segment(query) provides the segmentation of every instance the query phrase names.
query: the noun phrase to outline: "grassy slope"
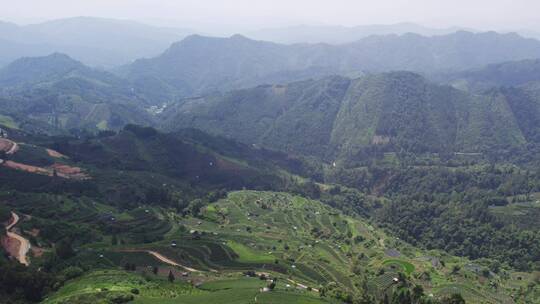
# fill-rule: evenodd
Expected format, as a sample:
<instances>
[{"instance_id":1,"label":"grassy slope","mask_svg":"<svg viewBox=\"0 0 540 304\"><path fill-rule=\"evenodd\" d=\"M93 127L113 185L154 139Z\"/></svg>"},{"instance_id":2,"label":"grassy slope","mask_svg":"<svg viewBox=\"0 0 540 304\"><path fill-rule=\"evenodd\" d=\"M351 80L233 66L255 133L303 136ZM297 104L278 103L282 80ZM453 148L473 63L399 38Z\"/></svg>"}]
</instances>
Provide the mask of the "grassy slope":
<instances>
[{"instance_id":1,"label":"grassy slope","mask_svg":"<svg viewBox=\"0 0 540 304\"><path fill-rule=\"evenodd\" d=\"M145 234L161 234L165 240L144 244L119 244L112 247L107 236L81 248L79 260L94 267L111 269L106 271L96 271L69 282L59 291L51 296L46 303L59 303L67 299L77 299L78 303L98 303L111 297L129 293L135 287L141 292L135 296L135 303L216 303L253 303L254 296L258 296L258 303L322 303L315 292L294 289L289 279L316 288L335 281L351 292L358 292L360 279L351 269L354 263L359 263L363 275L367 276L369 288L375 295L390 287L398 272L405 272L414 283L423 285L427 294L442 295L458 291L471 303L506 303L511 289L525 288L533 278L528 274L509 273L509 279L496 275L488 279L475 272L477 265L465 259L449 256L438 251L423 252L388 235L360 219L347 216L318 202L282 193L271 192L239 191L205 208L200 218L182 218L159 208L144 207L128 212L119 212L107 206L93 205L97 213L105 212L118 217L119 224L131 234L142 227ZM144 252L130 253L118 252L125 249L153 250L181 263L204 271L189 277L202 285L195 289L184 281L170 284L164 280L168 270L175 268L161 263ZM267 284L262 280L242 278L241 271L254 270L270 273L278 279L278 290L272 293L259 293L259 288ZM148 280L140 274L146 266L160 266L161 277L152 277ZM127 263L136 263L139 271L127 273L115 270ZM434 259L445 262L445 267L431 265ZM499 292L489 287L490 282L498 282ZM196 230L201 239L193 239L190 230ZM452 275L453 266L459 266L461 270ZM169 246L172 240L179 242L176 248ZM119 234L119 239L130 241L124 234ZM153 219L162 219L159 223L153 224ZM66 200L63 207L73 204ZM79 221L76 215L69 220ZM161 223L169 221L165 229Z\"/></svg>"},{"instance_id":2,"label":"grassy slope","mask_svg":"<svg viewBox=\"0 0 540 304\"><path fill-rule=\"evenodd\" d=\"M237 261L259 263L273 256L284 269L279 269L282 275L291 276L309 286L316 287L332 281L338 281L351 291L357 291L359 278L352 273L351 266L355 257L364 254L367 258L361 262L362 266L374 272L369 274L371 287L375 292L388 287L389 274L401 271L410 275L414 282L423 285L428 293L445 295L450 287L460 286L466 298L474 302L480 299L489 303L496 303L508 298L488 288L488 280L465 268L458 274L450 274L452 265L465 265L469 263L466 259L446 256L438 252L422 252L389 236L357 218L351 218L317 202L281 193L243 191L231 193L228 198L209 206L203 213L205 220L187 218L181 221L190 229L219 234L215 238L231 246L238 256ZM446 267L432 267L432 257L448 262ZM491 278L506 287L512 280L504 281L498 277ZM419 278L424 271L434 279L427 281ZM358 243L347 241L359 235L365 240ZM391 249L399 251L399 258L389 256ZM381 268L386 270L385 275L378 275L374 271ZM313 233L314 229L323 232L318 236ZM348 231L355 232L350 239ZM251 233L246 229L251 226Z\"/></svg>"},{"instance_id":3,"label":"grassy slope","mask_svg":"<svg viewBox=\"0 0 540 304\"><path fill-rule=\"evenodd\" d=\"M16 129L18 128L18 124L14 121L12 117L0 114L0 125L3 125L9 128Z\"/></svg>"},{"instance_id":4,"label":"grassy slope","mask_svg":"<svg viewBox=\"0 0 540 304\"><path fill-rule=\"evenodd\" d=\"M266 285L265 281L254 278L224 279L203 284L197 289L184 282L175 282L171 283L162 278L151 275L141 275L122 271L106 270L93 272L82 277L71 281L60 289L57 293L45 300L44 304L67 303L104 303L116 296L126 295L135 297L133 303L145 304L150 303L187 303L245 304L254 303L257 296L257 303L283 303L314 304L331 303L312 295L286 287L285 283L278 283L274 292L270 293L261 293L259 289ZM137 288L138 293L131 292Z\"/></svg>"}]
</instances>

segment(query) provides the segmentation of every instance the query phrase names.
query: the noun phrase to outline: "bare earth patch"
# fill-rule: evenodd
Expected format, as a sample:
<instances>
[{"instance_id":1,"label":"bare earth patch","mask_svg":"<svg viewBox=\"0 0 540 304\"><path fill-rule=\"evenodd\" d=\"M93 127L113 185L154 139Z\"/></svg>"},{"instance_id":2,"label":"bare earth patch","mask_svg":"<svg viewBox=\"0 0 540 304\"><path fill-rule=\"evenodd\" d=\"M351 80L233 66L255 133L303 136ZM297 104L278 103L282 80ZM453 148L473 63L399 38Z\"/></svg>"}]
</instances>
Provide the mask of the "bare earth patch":
<instances>
[{"instance_id":1,"label":"bare earth patch","mask_svg":"<svg viewBox=\"0 0 540 304\"><path fill-rule=\"evenodd\" d=\"M6 161L4 164L5 166L16 170L25 171L31 173L47 175L52 175L52 172L50 172L43 168L24 164L15 162L13 161Z\"/></svg>"},{"instance_id":2,"label":"bare earth patch","mask_svg":"<svg viewBox=\"0 0 540 304\"><path fill-rule=\"evenodd\" d=\"M54 150L50 149L46 149L47 152L49 156L56 158L68 158L68 157Z\"/></svg>"},{"instance_id":3,"label":"bare earth patch","mask_svg":"<svg viewBox=\"0 0 540 304\"><path fill-rule=\"evenodd\" d=\"M78 167L73 167L63 164L54 163L50 168L57 171L58 176L64 177L66 178L80 179L82 180L91 178L86 174L87 173L82 172L82 169Z\"/></svg>"},{"instance_id":4,"label":"bare earth patch","mask_svg":"<svg viewBox=\"0 0 540 304\"><path fill-rule=\"evenodd\" d=\"M26 231L24 232L34 237L38 237L40 232L40 230L35 228L29 231Z\"/></svg>"},{"instance_id":5,"label":"bare earth patch","mask_svg":"<svg viewBox=\"0 0 540 304\"><path fill-rule=\"evenodd\" d=\"M78 167L72 167L67 165L61 164L56 163L51 166L46 168L29 165L24 164L11 161L6 161L4 164L5 166L13 169L42 175L53 176L55 171L56 171L57 176L68 179L72 179L85 180L91 178L86 173L82 172L82 169Z\"/></svg>"},{"instance_id":6,"label":"bare earth patch","mask_svg":"<svg viewBox=\"0 0 540 304\"><path fill-rule=\"evenodd\" d=\"M14 142L8 139L2 138L0 138L0 151L4 151L8 154L13 154L17 152L18 150L18 145Z\"/></svg>"},{"instance_id":7,"label":"bare earth patch","mask_svg":"<svg viewBox=\"0 0 540 304\"><path fill-rule=\"evenodd\" d=\"M33 246L31 248L32 256L36 258L42 257L45 251L44 249L39 247Z\"/></svg>"},{"instance_id":8,"label":"bare earth patch","mask_svg":"<svg viewBox=\"0 0 540 304\"><path fill-rule=\"evenodd\" d=\"M3 249L10 255L8 256L17 257L20 249L21 243L18 239L7 236L4 236L1 241Z\"/></svg>"}]
</instances>

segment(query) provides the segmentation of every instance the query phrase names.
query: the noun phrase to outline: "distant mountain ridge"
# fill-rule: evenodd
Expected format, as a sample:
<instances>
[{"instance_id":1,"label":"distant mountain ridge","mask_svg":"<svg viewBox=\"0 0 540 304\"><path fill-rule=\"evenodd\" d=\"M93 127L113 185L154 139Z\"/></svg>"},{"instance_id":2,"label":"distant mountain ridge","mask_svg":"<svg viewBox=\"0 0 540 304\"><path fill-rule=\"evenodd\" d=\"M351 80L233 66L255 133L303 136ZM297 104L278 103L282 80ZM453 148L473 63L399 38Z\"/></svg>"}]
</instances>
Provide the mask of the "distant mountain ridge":
<instances>
[{"instance_id":1,"label":"distant mountain ridge","mask_svg":"<svg viewBox=\"0 0 540 304\"><path fill-rule=\"evenodd\" d=\"M427 27L413 23L402 22L394 24L382 24L351 26L352 27L329 25L301 25L279 28L268 28L246 33L246 36L255 39L287 44L302 43L316 43L343 44L352 42L374 35L388 35L395 34L400 35L410 33L426 36L445 35L461 31L479 32L479 31L467 28L458 27L440 28L441 29Z\"/></svg>"},{"instance_id":2,"label":"distant mountain ridge","mask_svg":"<svg viewBox=\"0 0 540 304\"><path fill-rule=\"evenodd\" d=\"M443 75L434 78L441 82L449 83L458 88L473 91L480 91L489 89L495 87L509 87L529 85L536 82L540 82L540 59L525 59L527 60L505 62L493 64L483 67L460 72Z\"/></svg>"},{"instance_id":3,"label":"distant mountain ridge","mask_svg":"<svg viewBox=\"0 0 540 304\"><path fill-rule=\"evenodd\" d=\"M355 77L363 74L399 70L407 70L428 74L446 71L459 71L505 61L540 58L540 40L526 39L516 34L500 34L493 32L480 33L458 32L444 36L426 37L415 34L371 36L352 43L337 46L325 44L301 44L287 45L249 39L243 36L237 35L227 38L217 38L198 36L191 36L171 46L168 50L158 57L138 60L120 70L120 74L134 81L141 80L159 80L177 89L182 96L195 96L214 91L224 91L270 83L283 83L310 78L318 78L336 74Z\"/></svg>"}]
</instances>

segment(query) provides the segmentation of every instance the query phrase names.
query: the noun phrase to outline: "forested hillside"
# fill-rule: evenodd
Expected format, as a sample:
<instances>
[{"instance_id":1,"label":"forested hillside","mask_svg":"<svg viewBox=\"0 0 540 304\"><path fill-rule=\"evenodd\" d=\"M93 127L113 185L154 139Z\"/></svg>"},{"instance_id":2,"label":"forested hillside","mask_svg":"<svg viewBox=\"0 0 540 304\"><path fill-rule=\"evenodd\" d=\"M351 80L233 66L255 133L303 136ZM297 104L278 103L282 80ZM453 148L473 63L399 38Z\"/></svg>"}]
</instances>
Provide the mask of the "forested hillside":
<instances>
[{"instance_id":1,"label":"forested hillside","mask_svg":"<svg viewBox=\"0 0 540 304\"><path fill-rule=\"evenodd\" d=\"M132 84L110 73L90 68L64 54L56 53L48 56L32 58L21 58L0 70L0 113L17 121L20 128L42 132L53 133L63 133L72 129L81 130L85 129L94 130L118 129L129 123L136 123L146 125L151 125L153 121L146 109L159 101L161 92L154 94L142 88L136 90Z\"/></svg>"},{"instance_id":2,"label":"forested hillside","mask_svg":"<svg viewBox=\"0 0 540 304\"><path fill-rule=\"evenodd\" d=\"M435 76L437 80L451 84L457 88L471 91L480 92L495 87L510 87L521 86L540 81L540 60L536 59L529 59L531 60L513 61L493 64L480 68L473 69L461 72Z\"/></svg>"},{"instance_id":3,"label":"forested hillside","mask_svg":"<svg viewBox=\"0 0 540 304\"><path fill-rule=\"evenodd\" d=\"M481 95L466 93L448 86L433 84L417 74L406 72L395 72L352 79L335 77L293 83L286 85L260 86L256 88L186 100L170 105L163 113L163 126L167 129L193 127L229 137L250 144L255 144L292 153L313 155L327 159L354 156L372 147L389 152L407 151L420 153L433 152L485 152L492 148L506 149L523 147L528 143L536 143L535 133L539 107L536 87L493 90Z\"/></svg>"}]
</instances>

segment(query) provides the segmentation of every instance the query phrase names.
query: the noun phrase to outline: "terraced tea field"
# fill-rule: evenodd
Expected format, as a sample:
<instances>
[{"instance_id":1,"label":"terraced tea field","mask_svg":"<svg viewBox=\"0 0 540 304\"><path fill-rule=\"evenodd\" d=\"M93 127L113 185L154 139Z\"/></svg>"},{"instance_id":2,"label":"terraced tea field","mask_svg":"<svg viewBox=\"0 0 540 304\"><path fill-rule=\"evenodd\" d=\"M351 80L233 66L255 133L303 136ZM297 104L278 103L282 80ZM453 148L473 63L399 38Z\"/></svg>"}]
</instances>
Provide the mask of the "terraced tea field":
<instances>
[{"instance_id":1,"label":"terraced tea field","mask_svg":"<svg viewBox=\"0 0 540 304\"><path fill-rule=\"evenodd\" d=\"M87 198L72 199L52 196L26 196L20 210L30 212L31 207L52 218L62 216L68 223L79 224L78 229L98 225L100 230L90 234L100 236L83 246L77 257L78 261L95 269L108 269L71 281L45 303L68 303L74 299L79 303L93 303L123 295L133 297L134 303L194 303L328 303L329 298L320 298L317 290L336 284L348 292L358 295L365 288L380 298L397 286L396 280L402 273L410 283L423 285L426 294L436 297L460 292L469 303L514 303L508 295L526 287L532 278L524 275L519 279L513 276L506 280L498 276L484 278L467 265L472 262L436 251L424 252L390 236L362 219L345 215L322 203L289 194L272 192L239 191L203 208L198 217L180 215L162 208L144 206L122 211L95 202ZM249 271L277 278L278 284L274 292L260 292L268 283L257 278L246 278L242 273ZM34 225L49 223L43 218L31 218L20 225L28 232ZM178 267L159 260L148 252L154 252L184 267ZM177 278L174 284L163 283L170 270ZM127 265L136 265L136 271L127 273L116 270ZM452 274L454 265L462 266L458 273ZM490 282L496 282L499 289L493 289ZM151 272L155 266L158 270L157 276ZM139 290L137 295L130 291L135 288ZM87 286L98 286L90 291Z\"/></svg>"},{"instance_id":2,"label":"terraced tea field","mask_svg":"<svg viewBox=\"0 0 540 304\"><path fill-rule=\"evenodd\" d=\"M432 259L421 259L425 254L371 226L362 220L345 215L321 203L284 193L247 191L232 192L228 197L206 207L198 218L190 217L179 219L190 238L178 238L179 242L174 249L169 244L170 240L164 241L164 246L155 248L189 264L223 273L242 270L266 271L282 278L292 277L303 285L318 289L335 281L352 293L360 291L363 274L369 276L369 287L380 294L393 288L398 272L402 272L414 282L424 285L427 294L431 293L435 296L447 294L448 288L455 287L454 281L464 281L474 290L482 290L477 294L465 292L464 296L476 302L480 296L485 303L504 303L489 287L485 280L480 281L471 273L454 278L449 277L450 268L432 266ZM423 272L440 279L427 282L420 278ZM352 269L355 263L371 271L356 273ZM454 263L466 263L465 259L451 258ZM385 270L382 274L376 273L377 269Z\"/></svg>"},{"instance_id":3,"label":"terraced tea field","mask_svg":"<svg viewBox=\"0 0 540 304\"><path fill-rule=\"evenodd\" d=\"M123 300L141 304L158 303L177 303L198 304L202 303L229 304L242 304L263 303L267 304L280 303L303 304L325 304L337 303L330 299L322 299L310 293L293 288L284 282L278 282L273 292L262 292L261 288L267 285L266 281L254 278L223 279L210 281L201 285L196 288L185 282L169 282L163 278L150 274L143 275L121 271L106 270L104 271L96 271L77 279L71 281L55 294L44 301L45 304L75 303L119 303Z\"/></svg>"}]
</instances>

